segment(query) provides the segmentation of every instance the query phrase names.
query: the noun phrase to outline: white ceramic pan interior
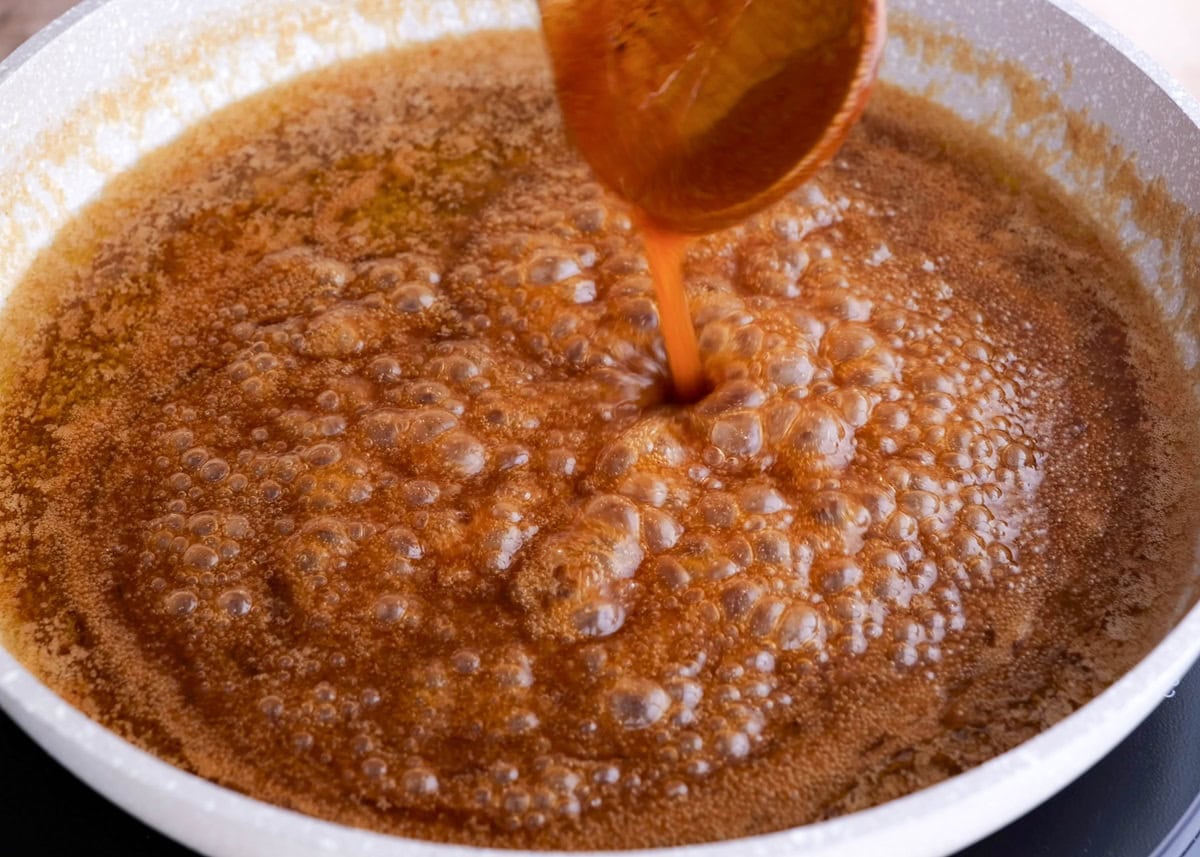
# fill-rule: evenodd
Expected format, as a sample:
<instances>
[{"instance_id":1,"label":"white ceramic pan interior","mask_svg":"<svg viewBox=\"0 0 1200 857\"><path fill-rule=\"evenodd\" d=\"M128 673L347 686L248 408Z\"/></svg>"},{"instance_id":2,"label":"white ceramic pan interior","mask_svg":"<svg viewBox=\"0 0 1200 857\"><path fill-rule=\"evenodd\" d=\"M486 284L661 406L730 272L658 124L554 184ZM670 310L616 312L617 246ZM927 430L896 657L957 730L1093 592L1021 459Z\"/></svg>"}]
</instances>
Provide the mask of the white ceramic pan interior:
<instances>
[{"instance_id":1,"label":"white ceramic pan interior","mask_svg":"<svg viewBox=\"0 0 1200 857\"><path fill-rule=\"evenodd\" d=\"M0 65L0 299L6 298L38 250L113 175L215 109L301 72L393 45L484 28L537 26L533 0L188 0L89 0L58 21ZM1196 371L1200 319L1200 107L1119 36L1065 0L894 0L891 13L930 32L952 34L1025 69L1062 100L1031 119L1015 101L1011 78L962 63L962 52L937 41L894 37L887 51L884 78L949 106L1039 160L1099 217L1111 220L1137 208L1112 171L1131 161L1144 181L1157 180L1184 212L1167 234L1148 234L1132 217L1120 224L1122 238L1173 329L1182 360ZM1017 749L934 787L852 816L758 838L652 852L673 857L902 854L917 857L949 854L1023 814L1082 773L1133 729L1174 685L1200 653L1200 610L1181 607L1178 624L1140 664L1089 705ZM0 647L0 706L57 759L109 799L150 824L207 855L481 855L478 849L413 842L333 825L260 803L182 772L134 748L63 702ZM1074 159L1065 111L1086 111L1090 121L1106 126L1119 155L1100 165Z\"/></svg>"}]
</instances>

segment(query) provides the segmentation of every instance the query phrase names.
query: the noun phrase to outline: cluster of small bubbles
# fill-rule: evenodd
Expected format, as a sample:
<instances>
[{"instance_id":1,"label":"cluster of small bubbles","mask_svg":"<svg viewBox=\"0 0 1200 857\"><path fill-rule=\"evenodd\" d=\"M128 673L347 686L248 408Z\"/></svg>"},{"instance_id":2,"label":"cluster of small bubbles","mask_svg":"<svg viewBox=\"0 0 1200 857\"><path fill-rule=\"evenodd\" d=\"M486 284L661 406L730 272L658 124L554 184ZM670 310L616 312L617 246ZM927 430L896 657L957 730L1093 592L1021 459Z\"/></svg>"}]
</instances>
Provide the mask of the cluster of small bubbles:
<instances>
[{"instance_id":1,"label":"cluster of small bubbles","mask_svg":"<svg viewBox=\"0 0 1200 857\"><path fill-rule=\"evenodd\" d=\"M151 575L151 590L161 590L169 579L187 587L168 592L163 603L166 613L175 616L198 615L202 620L214 616L236 618L248 615L253 605L253 597L245 587L229 585L243 578L246 567L242 560L243 548L253 534L248 518L240 514L209 510L186 514L188 503L182 500L172 500L167 505L168 513L147 523L145 530L145 549L138 557L143 570ZM203 458L202 466L213 461L193 446L184 453L194 463ZM192 434L184 429L174 433L167 443L180 443ZM204 602L216 608L213 614L197 610Z\"/></svg>"},{"instance_id":2,"label":"cluster of small bubbles","mask_svg":"<svg viewBox=\"0 0 1200 857\"><path fill-rule=\"evenodd\" d=\"M641 518L637 506L626 498L616 495L598 495L579 511L575 525L571 529L541 541L529 552L517 573L516 594L522 604L539 607L538 612L530 611L531 628L535 633L575 640L591 636L607 636L617 631L624 622L626 608L620 599L620 582L633 578L646 554L641 542Z\"/></svg>"}]
</instances>

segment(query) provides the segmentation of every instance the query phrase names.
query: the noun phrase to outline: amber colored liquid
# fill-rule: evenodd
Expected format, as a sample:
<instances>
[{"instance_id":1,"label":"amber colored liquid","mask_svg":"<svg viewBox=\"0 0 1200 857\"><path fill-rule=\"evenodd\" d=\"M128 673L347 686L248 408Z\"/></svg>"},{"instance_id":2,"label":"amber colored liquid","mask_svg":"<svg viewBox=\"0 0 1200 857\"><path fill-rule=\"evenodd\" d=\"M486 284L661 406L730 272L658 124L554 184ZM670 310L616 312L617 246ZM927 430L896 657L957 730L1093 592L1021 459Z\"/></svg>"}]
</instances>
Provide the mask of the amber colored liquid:
<instances>
[{"instance_id":1,"label":"amber colored liquid","mask_svg":"<svg viewBox=\"0 0 1200 857\"><path fill-rule=\"evenodd\" d=\"M647 259L652 274L655 293L659 309L660 324L672 377L674 397L682 401L694 401L702 396L706 388L697 339L683 284L682 268L689 238L685 235L647 225L642 228Z\"/></svg>"}]
</instances>

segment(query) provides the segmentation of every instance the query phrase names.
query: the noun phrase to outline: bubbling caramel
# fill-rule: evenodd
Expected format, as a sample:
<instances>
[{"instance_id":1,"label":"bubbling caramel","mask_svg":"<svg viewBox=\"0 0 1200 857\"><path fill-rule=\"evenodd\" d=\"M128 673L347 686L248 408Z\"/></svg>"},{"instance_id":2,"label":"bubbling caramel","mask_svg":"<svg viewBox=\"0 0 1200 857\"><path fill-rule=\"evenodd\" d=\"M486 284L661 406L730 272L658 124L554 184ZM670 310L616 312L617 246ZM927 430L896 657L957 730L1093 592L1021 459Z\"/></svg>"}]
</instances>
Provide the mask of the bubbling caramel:
<instances>
[{"instance_id":1,"label":"bubbling caramel","mask_svg":"<svg viewBox=\"0 0 1200 857\"><path fill-rule=\"evenodd\" d=\"M2 420L6 638L52 687L131 740L190 770L245 793L323 817L409 836L503 846L588 848L675 844L769 831L864 807L934 782L1012 746L1091 698L1154 643L1181 597L1186 565L1173 498L1194 480L1188 399L1166 356L1146 357L1161 332L1123 263L1053 198L994 181L997 159L949 160L936 142L959 127L917 102L886 92L835 164L794 195L736 229L699 239L684 262L708 394L686 407L670 402L663 336L644 253L627 211L602 193L565 141L535 34L476 36L344 65L230 109L117 181L39 260L9 310Z\"/></svg>"}]
</instances>

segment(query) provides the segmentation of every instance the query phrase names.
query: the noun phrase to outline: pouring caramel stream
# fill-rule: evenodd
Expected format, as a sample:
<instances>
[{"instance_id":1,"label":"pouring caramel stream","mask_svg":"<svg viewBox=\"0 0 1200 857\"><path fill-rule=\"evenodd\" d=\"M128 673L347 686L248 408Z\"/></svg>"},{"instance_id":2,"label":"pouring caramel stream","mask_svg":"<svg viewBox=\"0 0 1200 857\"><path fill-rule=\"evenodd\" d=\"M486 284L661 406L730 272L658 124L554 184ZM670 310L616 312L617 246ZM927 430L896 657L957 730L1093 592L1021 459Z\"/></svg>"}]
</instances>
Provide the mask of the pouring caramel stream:
<instances>
[{"instance_id":1,"label":"pouring caramel stream","mask_svg":"<svg viewBox=\"0 0 1200 857\"><path fill-rule=\"evenodd\" d=\"M700 398L706 389L698 343L683 283L683 263L688 244L688 236L646 225L642 229L648 263L652 277L660 316L660 326L664 340L675 396L682 401L692 401Z\"/></svg>"}]
</instances>

